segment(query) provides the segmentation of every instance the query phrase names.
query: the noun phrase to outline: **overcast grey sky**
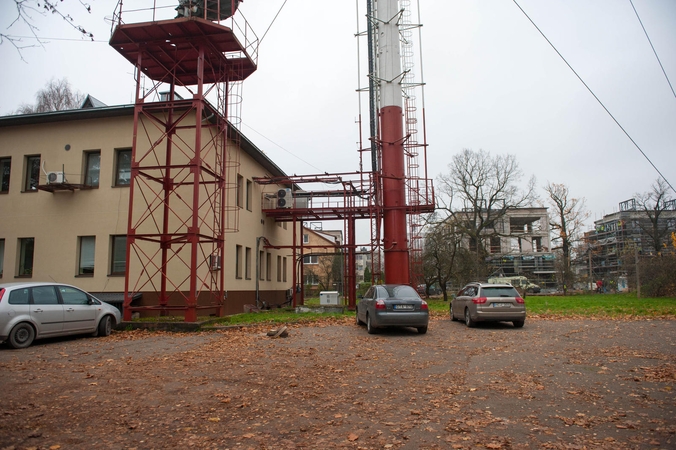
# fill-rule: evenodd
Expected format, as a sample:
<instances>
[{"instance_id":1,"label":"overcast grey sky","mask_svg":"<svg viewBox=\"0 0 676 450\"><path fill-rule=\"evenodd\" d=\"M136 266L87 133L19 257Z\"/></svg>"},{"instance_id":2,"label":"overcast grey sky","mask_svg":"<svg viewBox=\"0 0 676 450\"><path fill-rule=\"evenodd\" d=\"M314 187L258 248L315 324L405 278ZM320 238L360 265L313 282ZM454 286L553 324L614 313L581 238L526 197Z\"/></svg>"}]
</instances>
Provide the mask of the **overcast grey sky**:
<instances>
[{"instance_id":1,"label":"overcast grey sky","mask_svg":"<svg viewBox=\"0 0 676 450\"><path fill-rule=\"evenodd\" d=\"M568 185L573 196L585 198L593 219L617 210L618 203L647 190L659 175L511 0L421 0L422 37L429 175L433 178L446 171L452 155L465 148L517 155L525 180L535 174L540 187L548 181ZM243 132L288 174L354 171L358 169L357 87L367 82L357 78L357 4L365 15L364 0L335 2L313 0L289 0L261 44L258 71L244 83ZM629 0L516 0L671 183L676 186L676 101ZM94 42L79 39L77 32L57 17L33 14L39 35L49 42L43 47L25 48L20 55L7 41L0 46L2 95L0 99L0 115L9 114L22 103L33 103L35 93L51 78L67 78L73 87L110 105L129 103L133 100L132 66L107 45L111 26L103 18L112 15L117 0L89 0L93 13L86 14L77 0L66 0L62 8L96 37ZM676 0L634 0L634 4L672 84L676 84ZM261 38L285 0L245 0L240 9ZM14 16L14 1L0 0L0 30L6 34L29 36L27 29L19 23L7 29Z\"/></svg>"}]
</instances>

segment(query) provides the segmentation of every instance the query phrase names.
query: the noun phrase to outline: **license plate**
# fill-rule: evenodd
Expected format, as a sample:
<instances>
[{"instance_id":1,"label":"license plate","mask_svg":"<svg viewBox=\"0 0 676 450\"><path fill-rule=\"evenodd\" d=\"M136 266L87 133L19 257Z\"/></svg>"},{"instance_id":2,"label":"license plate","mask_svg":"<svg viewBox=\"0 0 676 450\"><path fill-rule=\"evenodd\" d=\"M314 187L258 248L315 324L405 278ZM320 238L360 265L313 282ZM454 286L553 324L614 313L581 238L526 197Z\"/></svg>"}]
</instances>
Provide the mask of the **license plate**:
<instances>
[{"instance_id":1,"label":"license plate","mask_svg":"<svg viewBox=\"0 0 676 450\"><path fill-rule=\"evenodd\" d=\"M512 305L509 303L492 303L492 306L495 307L509 307Z\"/></svg>"},{"instance_id":2,"label":"license plate","mask_svg":"<svg viewBox=\"0 0 676 450\"><path fill-rule=\"evenodd\" d=\"M393 309L396 310L413 310L415 306L411 305L393 305Z\"/></svg>"}]
</instances>

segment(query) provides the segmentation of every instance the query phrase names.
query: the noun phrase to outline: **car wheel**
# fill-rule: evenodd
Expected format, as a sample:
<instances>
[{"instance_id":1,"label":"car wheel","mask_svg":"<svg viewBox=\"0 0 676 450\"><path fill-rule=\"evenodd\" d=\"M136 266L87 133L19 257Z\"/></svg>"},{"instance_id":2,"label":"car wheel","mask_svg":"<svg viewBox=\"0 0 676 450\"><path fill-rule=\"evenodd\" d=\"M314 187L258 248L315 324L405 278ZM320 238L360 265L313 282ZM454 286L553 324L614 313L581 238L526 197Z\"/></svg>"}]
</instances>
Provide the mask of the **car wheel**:
<instances>
[{"instance_id":1,"label":"car wheel","mask_svg":"<svg viewBox=\"0 0 676 450\"><path fill-rule=\"evenodd\" d=\"M30 324L26 323L20 323L13 328L10 332L8 342L11 347L17 349L25 348L29 347L32 343L35 337L35 330Z\"/></svg>"},{"instance_id":2,"label":"car wheel","mask_svg":"<svg viewBox=\"0 0 676 450\"><path fill-rule=\"evenodd\" d=\"M468 308L465 309L464 317L466 326L472 328L470 327L474 327L476 323L475 321L471 319L470 313Z\"/></svg>"},{"instance_id":3,"label":"car wheel","mask_svg":"<svg viewBox=\"0 0 676 450\"><path fill-rule=\"evenodd\" d=\"M452 307L448 308L450 309L450 317L451 321L457 321L456 317L454 316Z\"/></svg>"},{"instance_id":4,"label":"car wheel","mask_svg":"<svg viewBox=\"0 0 676 450\"><path fill-rule=\"evenodd\" d=\"M359 318L358 312L358 308L355 309L356 324L360 326L364 324Z\"/></svg>"},{"instance_id":5,"label":"car wheel","mask_svg":"<svg viewBox=\"0 0 676 450\"><path fill-rule=\"evenodd\" d=\"M376 332L376 331L375 327L372 326L371 319L370 315L367 312L366 320L367 332L370 334L375 334Z\"/></svg>"},{"instance_id":6,"label":"car wheel","mask_svg":"<svg viewBox=\"0 0 676 450\"><path fill-rule=\"evenodd\" d=\"M417 330L419 334L426 334L428 329L428 327L426 326L424 327L418 327Z\"/></svg>"},{"instance_id":7,"label":"car wheel","mask_svg":"<svg viewBox=\"0 0 676 450\"><path fill-rule=\"evenodd\" d=\"M103 317L99 323L98 328L98 335L101 336L108 336L111 334L112 328L112 321L111 316L107 315Z\"/></svg>"},{"instance_id":8,"label":"car wheel","mask_svg":"<svg viewBox=\"0 0 676 450\"><path fill-rule=\"evenodd\" d=\"M516 321L512 321L514 327L517 328L522 328L524 326L525 322L524 320L520 320Z\"/></svg>"}]
</instances>

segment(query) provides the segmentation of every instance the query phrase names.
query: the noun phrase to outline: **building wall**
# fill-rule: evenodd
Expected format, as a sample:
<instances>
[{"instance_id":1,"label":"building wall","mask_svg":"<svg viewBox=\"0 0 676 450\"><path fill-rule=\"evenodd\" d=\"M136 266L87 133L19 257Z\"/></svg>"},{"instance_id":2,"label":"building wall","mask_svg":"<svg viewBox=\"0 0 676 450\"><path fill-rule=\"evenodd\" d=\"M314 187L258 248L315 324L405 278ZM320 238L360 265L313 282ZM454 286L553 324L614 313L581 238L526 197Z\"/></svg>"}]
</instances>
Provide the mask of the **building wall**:
<instances>
[{"instance_id":1,"label":"building wall","mask_svg":"<svg viewBox=\"0 0 676 450\"><path fill-rule=\"evenodd\" d=\"M10 186L8 192L0 194L0 240L4 240L3 268L1 282L20 281L27 278L35 281L50 280L76 285L91 292L124 292L124 275L111 275L112 235L126 235L128 223L129 186L114 187L116 150L132 148L133 115L126 113L118 116L90 119L77 119L8 126L0 123L0 158L11 158ZM230 232L226 234L223 263L226 294L226 313L242 312L244 304L256 302L256 243L263 254L258 290L270 305L286 301L286 290L291 288L293 267L289 250L266 249L266 244L291 245L292 225L277 224L261 212L262 187L253 182L253 177L273 175L244 150L231 154L234 163L229 173L231 179L228 183L228 227ZM84 184L85 153L89 151L100 151L100 179L98 188L51 192L23 189L27 155L39 155L46 171L64 171L69 183ZM82 236L95 236L94 274L78 275L79 243ZM18 276L20 238L34 238L33 272L24 276ZM248 204L236 205L236 174L241 176L244 188L250 191ZM235 254L241 248L241 272L237 271ZM250 272L246 272L246 248L250 251ZM46 175L40 170L40 185L46 184ZM142 304L149 301L153 294L146 291ZM144 209L145 203L137 201L135 207Z\"/></svg>"},{"instance_id":2,"label":"building wall","mask_svg":"<svg viewBox=\"0 0 676 450\"><path fill-rule=\"evenodd\" d=\"M279 187L260 185L253 182L253 177L272 176L266 172L248 155L242 151L238 173L242 177L244 190L243 205L238 211L239 217L238 231L226 234L225 259L225 268L226 290L237 292L255 292L256 268L259 267L258 285L261 292L265 291L266 295L260 294L260 298L268 303L282 303L285 297L283 296L273 301L271 292L283 292L292 288L293 266L293 258L291 249L279 249L271 248L277 245L290 245L293 238L292 223L282 223L268 217L261 211L263 193L274 188L275 193ZM237 246L242 246L242 265L240 275L237 278L237 269L235 265ZM231 190L229 202L234 203L235 190ZM246 198L247 184L250 188L248 209ZM247 249L249 249L250 257L247 271ZM255 304L255 296L252 302L246 301L242 304ZM263 251L263 259L259 258ZM228 299L232 301L229 292Z\"/></svg>"},{"instance_id":3,"label":"building wall","mask_svg":"<svg viewBox=\"0 0 676 450\"><path fill-rule=\"evenodd\" d=\"M5 238L5 248L3 282L15 281L18 270L18 239L34 237L35 241L33 273L30 278L34 280L50 280L74 284L90 291L123 291L124 277L110 276L109 243L111 235L126 235L127 225L129 187L112 187L114 156L116 148L131 148L131 121L127 118L110 118L103 122L95 120L63 122L0 129L0 157L11 157L11 171L9 191L0 197L0 208L3 212L0 224L0 238ZM47 171L60 171L64 168L68 182L82 184L83 151L101 150L100 184L98 189L55 192L51 193L38 190L24 191L23 184L26 169L25 155L40 155L43 166ZM78 276L78 236L96 236L95 269L93 276ZM41 169L40 184L46 184L46 177Z\"/></svg>"},{"instance_id":4,"label":"building wall","mask_svg":"<svg viewBox=\"0 0 676 450\"><path fill-rule=\"evenodd\" d=\"M313 254L313 256L304 257L303 269L304 273L305 296L318 296L322 285L324 285L324 290L338 290L337 284L342 281L340 274L333 273L335 255L339 250L336 236L331 233L321 231L317 232L308 228L303 228L303 254L308 255Z\"/></svg>"}]
</instances>

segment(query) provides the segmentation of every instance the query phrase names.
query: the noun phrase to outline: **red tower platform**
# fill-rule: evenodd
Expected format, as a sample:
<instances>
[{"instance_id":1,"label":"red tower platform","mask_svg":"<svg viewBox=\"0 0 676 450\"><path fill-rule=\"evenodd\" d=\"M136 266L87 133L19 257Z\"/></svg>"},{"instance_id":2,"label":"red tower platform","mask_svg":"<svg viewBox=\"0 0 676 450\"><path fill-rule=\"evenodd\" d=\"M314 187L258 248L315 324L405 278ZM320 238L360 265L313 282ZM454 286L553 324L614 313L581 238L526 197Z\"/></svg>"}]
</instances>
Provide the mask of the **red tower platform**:
<instances>
[{"instance_id":1,"label":"red tower platform","mask_svg":"<svg viewBox=\"0 0 676 450\"><path fill-rule=\"evenodd\" d=\"M239 163L237 133L229 133L229 126L237 122L240 83L256 70L257 39L247 25L239 26L233 17L227 19L231 26L200 17L185 17L157 21L154 8L147 11L153 20L130 24L123 23L121 5L109 44L135 66L136 93L131 162L124 312L124 320L130 320L134 311L153 311L161 315L172 311L182 311L187 322L196 321L198 310L221 316L224 299L223 253L225 233L237 229L236 206L229 212L228 191L236 185L234 174ZM183 99L176 93L177 86L191 94L191 98ZM136 293L143 293L143 305L131 304Z\"/></svg>"}]
</instances>

